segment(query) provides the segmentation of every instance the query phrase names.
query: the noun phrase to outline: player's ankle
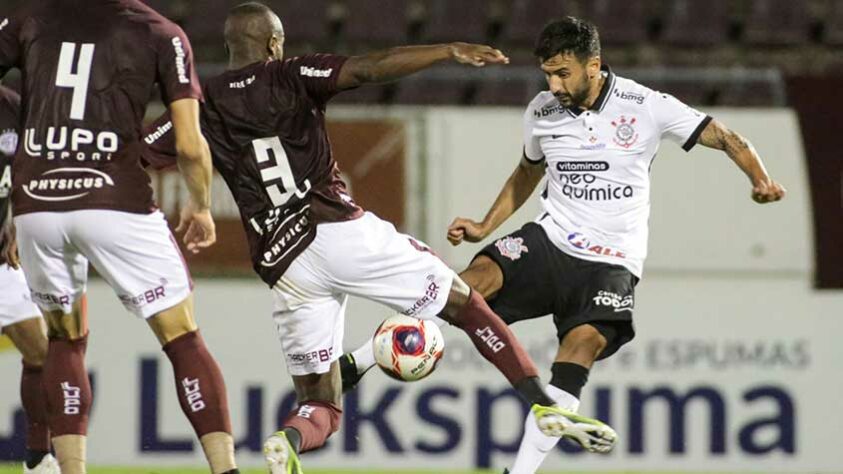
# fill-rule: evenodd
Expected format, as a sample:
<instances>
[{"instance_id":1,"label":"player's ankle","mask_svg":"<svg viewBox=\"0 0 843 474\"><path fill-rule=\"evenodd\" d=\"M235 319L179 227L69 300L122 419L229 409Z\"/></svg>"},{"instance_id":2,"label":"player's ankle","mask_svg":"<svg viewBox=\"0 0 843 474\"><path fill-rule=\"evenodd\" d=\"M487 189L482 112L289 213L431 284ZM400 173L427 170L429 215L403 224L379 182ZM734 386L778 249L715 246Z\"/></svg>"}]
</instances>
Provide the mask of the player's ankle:
<instances>
[{"instance_id":1,"label":"player's ankle","mask_svg":"<svg viewBox=\"0 0 843 474\"><path fill-rule=\"evenodd\" d=\"M546 392L539 377L527 377L514 384L514 387L521 397L531 405L536 404L544 406L551 406L555 404L555 402Z\"/></svg>"},{"instance_id":2,"label":"player's ankle","mask_svg":"<svg viewBox=\"0 0 843 474\"><path fill-rule=\"evenodd\" d=\"M581 392L588 379L589 369L579 364L568 362L555 362L552 366L551 370L552 374L550 385L566 392L577 399L580 398Z\"/></svg>"},{"instance_id":3,"label":"player's ankle","mask_svg":"<svg viewBox=\"0 0 843 474\"><path fill-rule=\"evenodd\" d=\"M288 441L293 449L297 454L300 452L301 442L301 434L299 430L295 428L291 427L287 427L282 430L286 436Z\"/></svg>"},{"instance_id":4,"label":"player's ankle","mask_svg":"<svg viewBox=\"0 0 843 474\"><path fill-rule=\"evenodd\" d=\"M214 473L227 473L237 469L234 454L234 444L232 436L228 433L222 432L213 432L205 435L200 438L200 442L211 470Z\"/></svg>"},{"instance_id":5,"label":"player's ankle","mask_svg":"<svg viewBox=\"0 0 843 474\"><path fill-rule=\"evenodd\" d=\"M44 457L50 453L47 451L33 450L27 449L25 457L25 464L28 469L33 469L40 464Z\"/></svg>"},{"instance_id":6,"label":"player's ankle","mask_svg":"<svg viewBox=\"0 0 843 474\"><path fill-rule=\"evenodd\" d=\"M53 444L62 474L86 474L85 462L86 458L86 436L71 434L58 436L53 438Z\"/></svg>"}]
</instances>

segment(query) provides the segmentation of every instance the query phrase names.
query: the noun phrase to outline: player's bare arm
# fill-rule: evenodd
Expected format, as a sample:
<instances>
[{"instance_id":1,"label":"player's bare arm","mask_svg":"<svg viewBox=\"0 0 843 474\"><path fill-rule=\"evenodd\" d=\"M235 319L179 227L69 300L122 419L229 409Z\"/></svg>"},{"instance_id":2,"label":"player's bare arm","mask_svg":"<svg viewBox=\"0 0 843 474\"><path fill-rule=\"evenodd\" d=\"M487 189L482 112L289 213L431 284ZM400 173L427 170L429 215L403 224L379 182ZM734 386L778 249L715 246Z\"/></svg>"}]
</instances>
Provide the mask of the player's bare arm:
<instances>
[{"instance_id":1,"label":"player's bare arm","mask_svg":"<svg viewBox=\"0 0 843 474\"><path fill-rule=\"evenodd\" d=\"M464 240L470 242L480 242L495 230L523 205L533 192L544 175L545 165L544 161L536 163L523 157L520 162L501 190L497 198L481 223L470 219L459 217L455 218L449 227L447 238L452 245L459 245Z\"/></svg>"},{"instance_id":2,"label":"player's bare arm","mask_svg":"<svg viewBox=\"0 0 843 474\"><path fill-rule=\"evenodd\" d=\"M752 199L760 204L778 201L785 197L786 189L769 176L758 153L748 140L736 132L731 130L717 120L712 120L703 131L699 138L698 143L707 147L724 151L747 176L752 184Z\"/></svg>"},{"instance_id":3,"label":"player's bare arm","mask_svg":"<svg viewBox=\"0 0 843 474\"><path fill-rule=\"evenodd\" d=\"M337 84L340 89L347 89L370 83L381 83L393 81L447 61L455 61L459 63L482 67L488 64L507 64L510 60L501 51L486 45L463 43L449 43L451 44L400 47L349 58L340 71Z\"/></svg>"},{"instance_id":4,"label":"player's bare arm","mask_svg":"<svg viewBox=\"0 0 843 474\"><path fill-rule=\"evenodd\" d=\"M211 194L212 167L209 147L200 130L199 119L199 102L194 99L181 99L170 104L170 112L174 131L179 170L186 182L190 196L190 203L182 208L179 225L176 232L185 231L184 240L189 251L195 253L214 244L216 239L214 222L210 212Z\"/></svg>"}]
</instances>

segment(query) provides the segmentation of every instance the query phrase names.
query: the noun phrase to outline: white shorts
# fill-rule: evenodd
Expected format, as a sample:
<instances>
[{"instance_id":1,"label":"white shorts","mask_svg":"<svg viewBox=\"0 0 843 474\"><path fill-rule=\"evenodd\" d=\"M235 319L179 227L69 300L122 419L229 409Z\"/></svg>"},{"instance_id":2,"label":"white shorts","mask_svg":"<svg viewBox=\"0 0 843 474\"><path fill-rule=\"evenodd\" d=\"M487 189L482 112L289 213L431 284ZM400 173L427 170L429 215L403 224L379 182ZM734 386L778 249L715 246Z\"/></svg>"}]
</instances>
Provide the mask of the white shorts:
<instances>
[{"instance_id":1,"label":"white shorts","mask_svg":"<svg viewBox=\"0 0 843 474\"><path fill-rule=\"evenodd\" d=\"M191 292L192 284L187 267L162 213L138 214L106 210L83 210L68 212L38 212L15 217L21 263L29 283L33 300L45 311L61 310L69 314L74 303L85 293L89 261L114 290L126 309L139 317L148 318L183 301Z\"/></svg>"},{"instance_id":2,"label":"white shorts","mask_svg":"<svg viewBox=\"0 0 843 474\"><path fill-rule=\"evenodd\" d=\"M0 267L0 331L4 327L12 325L28 319L37 317L41 317L41 313L36 305L32 301L27 283L22 270L13 268L3 263Z\"/></svg>"},{"instance_id":3,"label":"white shorts","mask_svg":"<svg viewBox=\"0 0 843 474\"><path fill-rule=\"evenodd\" d=\"M455 276L454 272L425 246L407 235L397 232L394 226L370 213L356 220L318 225L316 238L304 252L296 258L274 288L274 316L290 375L320 374L328 372L331 364L341 356L342 350L345 311L348 295L358 296L381 303L403 314L424 319L431 319L444 309Z\"/></svg>"}]
</instances>

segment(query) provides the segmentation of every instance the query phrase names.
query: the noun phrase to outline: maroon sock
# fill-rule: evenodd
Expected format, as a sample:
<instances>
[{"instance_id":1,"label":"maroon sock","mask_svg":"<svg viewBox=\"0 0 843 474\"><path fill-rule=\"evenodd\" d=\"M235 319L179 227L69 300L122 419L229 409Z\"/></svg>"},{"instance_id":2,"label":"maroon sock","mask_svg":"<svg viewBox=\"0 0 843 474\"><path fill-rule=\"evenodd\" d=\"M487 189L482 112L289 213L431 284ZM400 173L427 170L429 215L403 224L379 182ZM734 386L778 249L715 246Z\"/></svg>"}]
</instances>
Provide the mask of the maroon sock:
<instances>
[{"instance_id":1,"label":"maroon sock","mask_svg":"<svg viewBox=\"0 0 843 474\"><path fill-rule=\"evenodd\" d=\"M468 302L460 308L456 316L456 325L466 333L480 353L500 371L508 380L511 384L515 385L527 378L537 377L538 372L533 362L523 347L500 317L491 310L485 301L476 291L472 290Z\"/></svg>"},{"instance_id":2,"label":"maroon sock","mask_svg":"<svg viewBox=\"0 0 843 474\"><path fill-rule=\"evenodd\" d=\"M30 365L24 361L23 366L20 389L23 406L27 420L27 430L26 447L28 451L49 452L51 447L47 413L47 399L42 383L43 370L41 366Z\"/></svg>"},{"instance_id":3,"label":"maroon sock","mask_svg":"<svg viewBox=\"0 0 843 474\"><path fill-rule=\"evenodd\" d=\"M172 363L175 376L177 393L181 407L199 437L215 432L231 433L231 427L225 383L219 366L207 349L201 336L197 331L182 335L166 344L163 349Z\"/></svg>"},{"instance_id":4,"label":"maroon sock","mask_svg":"<svg viewBox=\"0 0 843 474\"><path fill-rule=\"evenodd\" d=\"M288 415L282 426L284 428L294 428L300 435L300 444L298 452L302 453L322 447L331 434L337 431L339 427L342 410L331 403L315 401L309 401L302 404Z\"/></svg>"},{"instance_id":5,"label":"maroon sock","mask_svg":"<svg viewBox=\"0 0 843 474\"><path fill-rule=\"evenodd\" d=\"M85 356L87 344L87 336L76 340L50 339L47 358L43 369L42 382L46 397L49 429L53 437L65 435L86 435L92 396L90 384L85 366Z\"/></svg>"}]
</instances>

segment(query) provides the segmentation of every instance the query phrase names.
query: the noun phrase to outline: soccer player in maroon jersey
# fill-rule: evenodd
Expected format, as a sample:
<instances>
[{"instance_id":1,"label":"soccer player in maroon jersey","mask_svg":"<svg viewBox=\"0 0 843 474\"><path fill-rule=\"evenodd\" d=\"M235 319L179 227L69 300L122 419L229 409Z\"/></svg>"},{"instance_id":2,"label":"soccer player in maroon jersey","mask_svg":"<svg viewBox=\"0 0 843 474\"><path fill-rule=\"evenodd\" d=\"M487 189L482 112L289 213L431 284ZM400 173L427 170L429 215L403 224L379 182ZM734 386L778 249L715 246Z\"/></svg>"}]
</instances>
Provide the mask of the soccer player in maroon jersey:
<instances>
[{"instance_id":1,"label":"soccer player in maroon jersey","mask_svg":"<svg viewBox=\"0 0 843 474\"><path fill-rule=\"evenodd\" d=\"M42 388L43 365L47 354L47 340L41 313L31 299L24 275L20 269L13 226L11 222L9 210L11 187L11 161L17 147L20 110L20 98L14 91L0 85L0 329L21 353L23 368L20 387L23 406L27 418L26 457L23 470L25 474L60 474L59 465L51 454L50 434L47 425L46 397Z\"/></svg>"},{"instance_id":2,"label":"soccer player in maroon jersey","mask_svg":"<svg viewBox=\"0 0 843 474\"><path fill-rule=\"evenodd\" d=\"M13 66L23 71L21 143L14 158L12 202L21 260L32 295L48 321L49 351L44 365L43 384L47 400L48 422L57 456L64 474L85 473L86 435L92 394L84 362L88 331L85 292L89 261L111 286L127 310L147 321L173 365L179 401L201 442L213 473L236 472L226 394L221 371L203 342L194 319L190 276L163 216L154 206L148 177L140 165L142 118L155 81L172 115L179 167L192 197L180 216L188 249L195 252L214 243L215 233L210 210L211 163L208 149L198 125L200 90L194 69L189 41L178 27L137 0L33 0L12 16L0 16L0 78Z\"/></svg>"},{"instance_id":3,"label":"soccer player in maroon jersey","mask_svg":"<svg viewBox=\"0 0 843 474\"><path fill-rule=\"evenodd\" d=\"M241 212L255 270L272 289L275 302L274 317L300 406L289 414L281 430L265 442L265 454L272 473L301 473L298 453L318 448L338 428L341 411L341 389L338 359L341 354L345 306L349 294L367 298L414 317L431 318L438 315L465 331L481 354L498 368L530 404L545 434L559 437L579 418L557 407L544 391L533 362L503 322L474 291L422 244L355 204L340 177L325 129L325 111L328 101L339 92L366 84L391 81L449 60L476 66L508 62L503 53L488 46L461 43L405 47L359 56L312 55L283 60L284 33L281 21L269 8L256 2L233 8L225 24L225 42L229 55L229 71L205 82L201 124L211 148L215 166L226 181ZM150 147L149 163L165 163L172 147L167 116L154 123L145 140ZM602 424L591 431L595 443L610 449L617 435Z\"/></svg>"}]
</instances>

